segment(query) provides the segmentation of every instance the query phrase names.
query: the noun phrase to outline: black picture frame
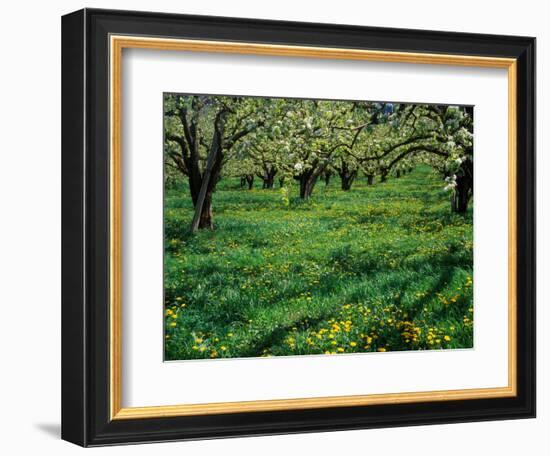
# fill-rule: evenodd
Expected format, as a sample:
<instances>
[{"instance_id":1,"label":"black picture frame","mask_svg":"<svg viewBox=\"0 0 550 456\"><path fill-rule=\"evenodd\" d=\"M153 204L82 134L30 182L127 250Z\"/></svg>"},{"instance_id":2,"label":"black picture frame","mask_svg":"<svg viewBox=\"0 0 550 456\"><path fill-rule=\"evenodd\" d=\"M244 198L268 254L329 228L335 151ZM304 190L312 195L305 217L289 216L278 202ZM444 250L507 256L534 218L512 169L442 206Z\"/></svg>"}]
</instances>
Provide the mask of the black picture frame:
<instances>
[{"instance_id":1,"label":"black picture frame","mask_svg":"<svg viewBox=\"0 0 550 456\"><path fill-rule=\"evenodd\" d=\"M62 439L84 446L240 436L327 431L535 417L535 110L535 38L321 24L107 10L85 9L64 16L62 20L62 430ZM109 279L109 38L113 34L294 45L459 55L517 58L517 393L515 397L426 402L176 417L117 420L110 420Z\"/></svg>"}]
</instances>

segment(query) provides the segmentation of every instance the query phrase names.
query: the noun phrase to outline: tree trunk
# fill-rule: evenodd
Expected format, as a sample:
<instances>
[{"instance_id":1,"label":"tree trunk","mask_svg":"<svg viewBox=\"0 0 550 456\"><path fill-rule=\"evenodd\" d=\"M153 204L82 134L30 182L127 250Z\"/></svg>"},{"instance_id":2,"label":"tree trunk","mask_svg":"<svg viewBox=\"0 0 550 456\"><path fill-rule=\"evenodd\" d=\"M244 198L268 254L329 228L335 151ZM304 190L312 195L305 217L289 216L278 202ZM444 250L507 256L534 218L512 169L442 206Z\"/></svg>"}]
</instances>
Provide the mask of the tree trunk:
<instances>
[{"instance_id":1,"label":"tree trunk","mask_svg":"<svg viewBox=\"0 0 550 456\"><path fill-rule=\"evenodd\" d=\"M357 174L357 170L350 170L347 162L342 159L341 162L341 167L337 170L339 175L341 179L341 188L343 191L347 191L351 189L351 186Z\"/></svg>"},{"instance_id":2,"label":"tree trunk","mask_svg":"<svg viewBox=\"0 0 550 456\"><path fill-rule=\"evenodd\" d=\"M198 163L194 166L193 166L189 174L189 188L194 208L196 206L198 197L199 195L202 182L202 176L201 176Z\"/></svg>"},{"instance_id":3,"label":"tree trunk","mask_svg":"<svg viewBox=\"0 0 550 456\"><path fill-rule=\"evenodd\" d=\"M213 229L212 205L212 191L208 191L206 195L204 200L199 222L198 229Z\"/></svg>"},{"instance_id":4,"label":"tree trunk","mask_svg":"<svg viewBox=\"0 0 550 456\"><path fill-rule=\"evenodd\" d=\"M452 212L459 213L465 213L468 208L468 203L470 198L469 193L469 189L462 183L459 184L459 179L457 179L457 184L451 197L451 208Z\"/></svg>"},{"instance_id":5,"label":"tree trunk","mask_svg":"<svg viewBox=\"0 0 550 456\"><path fill-rule=\"evenodd\" d=\"M323 178L324 176L325 186L327 186L329 185L332 174L332 172L328 171L326 173L325 171Z\"/></svg>"},{"instance_id":6,"label":"tree trunk","mask_svg":"<svg viewBox=\"0 0 550 456\"><path fill-rule=\"evenodd\" d=\"M207 159L206 167L203 173L200 189L195 207L195 212L191 226L191 232L194 233L199 229L213 229L211 201L212 203L212 194L219 179L223 160L223 148L222 143L227 111L223 110L216 115L214 123L214 132Z\"/></svg>"},{"instance_id":7,"label":"tree trunk","mask_svg":"<svg viewBox=\"0 0 550 456\"><path fill-rule=\"evenodd\" d=\"M261 186L265 189L272 189L274 188L274 184L275 176L278 172L274 169L267 169L262 177L263 182L263 186Z\"/></svg>"},{"instance_id":8,"label":"tree trunk","mask_svg":"<svg viewBox=\"0 0 550 456\"><path fill-rule=\"evenodd\" d=\"M251 190L253 187L254 179L254 175L247 175L246 174L245 179L248 185L248 189Z\"/></svg>"},{"instance_id":9,"label":"tree trunk","mask_svg":"<svg viewBox=\"0 0 550 456\"><path fill-rule=\"evenodd\" d=\"M279 179L279 186L282 188L284 186L284 182L285 180L284 176L280 178Z\"/></svg>"},{"instance_id":10,"label":"tree trunk","mask_svg":"<svg viewBox=\"0 0 550 456\"><path fill-rule=\"evenodd\" d=\"M341 189L344 191L349 191L356 176L356 171L352 171L352 172L340 174L341 180Z\"/></svg>"},{"instance_id":11,"label":"tree trunk","mask_svg":"<svg viewBox=\"0 0 550 456\"><path fill-rule=\"evenodd\" d=\"M468 159L463 162L460 170L456 178L456 184L451 199L451 211L457 213L464 213L467 211L469 202L473 194L473 165L472 161Z\"/></svg>"},{"instance_id":12,"label":"tree trunk","mask_svg":"<svg viewBox=\"0 0 550 456\"><path fill-rule=\"evenodd\" d=\"M268 189L273 189L274 185L274 178L275 177L271 176L267 178L268 179L264 181L265 183L265 188Z\"/></svg>"},{"instance_id":13,"label":"tree trunk","mask_svg":"<svg viewBox=\"0 0 550 456\"><path fill-rule=\"evenodd\" d=\"M380 182L386 182L387 178L388 171L384 169L384 170L381 171L380 180Z\"/></svg>"},{"instance_id":14,"label":"tree trunk","mask_svg":"<svg viewBox=\"0 0 550 456\"><path fill-rule=\"evenodd\" d=\"M396 178L400 178L401 176L401 172L402 171L398 170L396 172Z\"/></svg>"},{"instance_id":15,"label":"tree trunk","mask_svg":"<svg viewBox=\"0 0 550 456\"><path fill-rule=\"evenodd\" d=\"M319 173L314 173L310 171L304 173L299 177L300 187L300 198L307 200L311 197L312 193L318 177Z\"/></svg>"},{"instance_id":16,"label":"tree trunk","mask_svg":"<svg viewBox=\"0 0 550 456\"><path fill-rule=\"evenodd\" d=\"M367 175L367 185L373 185L374 177L373 175Z\"/></svg>"},{"instance_id":17,"label":"tree trunk","mask_svg":"<svg viewBox=\"0 0 550 456\"><path fill-rule=\"evenodd\" d=\"M307 200L312 194L313 190L318 178L325 172L328 164L327 162L321 164L317 159L308 170L304 171L299 175L293 177L300 182L300 198Z\"/></svg>"},{"instance_id":18,"label":"tree trunk","mask_svg":"<svg viewBox=\"0 0 550 456\"><path fill-rule=\"evenodd\" d=\"M304 175L302 175L299 180L300 184L300 198L304 199L308 199L310 195L310 194L307 193L307 186L308 176Z\"/></svg>"}]
</instances>

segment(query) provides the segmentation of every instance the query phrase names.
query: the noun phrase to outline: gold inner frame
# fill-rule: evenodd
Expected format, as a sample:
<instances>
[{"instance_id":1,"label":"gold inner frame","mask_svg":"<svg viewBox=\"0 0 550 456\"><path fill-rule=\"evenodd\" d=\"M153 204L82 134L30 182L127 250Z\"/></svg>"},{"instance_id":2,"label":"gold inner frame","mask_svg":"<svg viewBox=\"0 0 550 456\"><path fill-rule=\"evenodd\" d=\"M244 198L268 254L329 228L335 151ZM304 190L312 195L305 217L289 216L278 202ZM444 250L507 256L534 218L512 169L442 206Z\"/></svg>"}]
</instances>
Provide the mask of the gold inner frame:
<instances>
[{"instance_id":1,"label":"gold inner frame","mask_svg":"<svg viewBox=\"0 0 550 456\"><path fill-rule=\"evenodd\" d=\"M516 139L517 117L517 59L473 56L399 52L248 43L176 39L111 35L110 40L110 242L110 409L111 419L149 418L300 409L439 401L512 397L517 395L517 303L516 274L517 264L516 173L517 143ZM121 253L122 217L122 161L121 129L122 123L121 97L122 93L122 51L129 48L148 49L168 51L181 51L299 57L306 58L355 60L497 68L507 69L508 73L508 326L508 385L504 387L435 391L287 399L139 407L122 407L122 334L122 257Z\"/></svg>"}]
</instances>

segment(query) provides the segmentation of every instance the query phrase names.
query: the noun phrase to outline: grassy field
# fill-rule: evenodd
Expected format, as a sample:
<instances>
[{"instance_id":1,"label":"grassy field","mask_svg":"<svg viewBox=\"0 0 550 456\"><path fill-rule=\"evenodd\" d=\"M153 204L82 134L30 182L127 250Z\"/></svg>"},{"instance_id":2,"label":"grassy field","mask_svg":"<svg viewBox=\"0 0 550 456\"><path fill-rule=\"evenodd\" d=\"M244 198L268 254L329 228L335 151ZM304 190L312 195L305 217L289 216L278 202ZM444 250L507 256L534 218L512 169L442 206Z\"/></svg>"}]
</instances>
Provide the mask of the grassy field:
<instances>
[{"instance_id":1,"label":"grassy field","mask_svg":"<svg viewBox=\"0 0 550 456\"><path fill-rule=\"evenodd\" d=\"M339 179L334 178L328 187L319 181L309 202L302 202L293 194L289 208L282 203L280 189L262 190L258 181L254 190L240 189L238 179L224 179L218 185L213 204L216 229L192 235L187 231L194 211L184 183L177 189L167 189L165 204L165 278L166 360L209 358L350 353L358 352L466 348L473 347L473 296L472 283L473 249L472 208L466 216L451 214L448 193L442 192L442 180L429 167L417 167L411 174L367 187L365 178L359 178L349 192L341 192Z\"/></svg>"}]
</instances>

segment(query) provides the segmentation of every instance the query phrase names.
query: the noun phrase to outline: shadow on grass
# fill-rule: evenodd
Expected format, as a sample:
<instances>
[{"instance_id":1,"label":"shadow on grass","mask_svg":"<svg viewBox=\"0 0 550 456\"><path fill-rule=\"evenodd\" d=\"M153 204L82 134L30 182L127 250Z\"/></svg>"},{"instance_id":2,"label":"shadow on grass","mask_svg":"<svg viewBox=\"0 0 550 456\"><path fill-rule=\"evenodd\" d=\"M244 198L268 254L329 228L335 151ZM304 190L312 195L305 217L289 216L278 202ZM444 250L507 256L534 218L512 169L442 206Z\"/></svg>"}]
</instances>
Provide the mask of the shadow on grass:
<instances>
[{"instance_id":1,"label":"shadow on grass","mask_svg":"<svg viewBox=\"0 0 550 456\"><path fill-rule=\"evenodd\" d=\"M278 328L263 337L243 353L243 356L247 357L256 356L260 356L263 352L263 350L282 343L293 327L299 327L302 331L310 329L328 318L330 314L327 311L315 318L302 318L291 323L283 327Z\"/></svg>"}]
</instances>

